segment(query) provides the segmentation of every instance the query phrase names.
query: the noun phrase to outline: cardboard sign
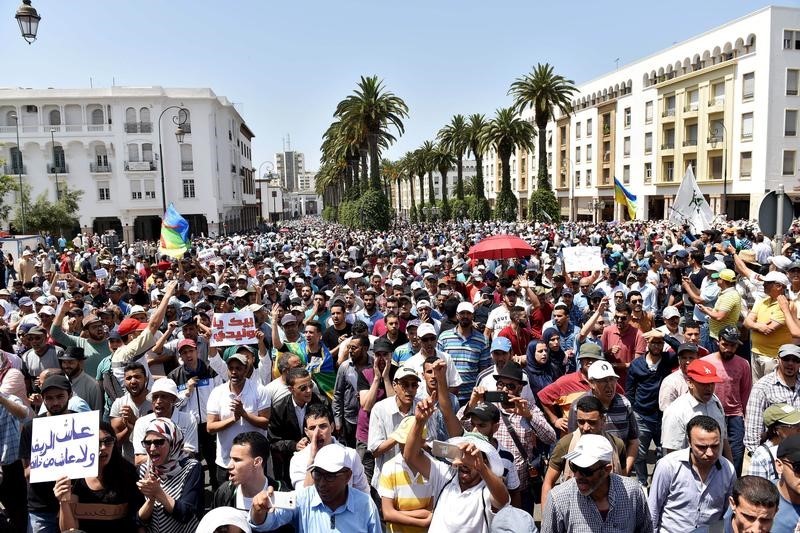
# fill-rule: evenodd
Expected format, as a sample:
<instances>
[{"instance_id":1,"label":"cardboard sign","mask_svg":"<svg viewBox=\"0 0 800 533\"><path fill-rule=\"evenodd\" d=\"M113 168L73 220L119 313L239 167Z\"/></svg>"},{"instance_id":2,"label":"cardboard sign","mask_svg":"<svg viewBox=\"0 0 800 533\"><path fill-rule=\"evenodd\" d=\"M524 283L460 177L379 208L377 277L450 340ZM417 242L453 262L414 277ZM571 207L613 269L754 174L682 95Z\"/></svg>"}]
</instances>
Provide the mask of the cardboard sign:
<instances>
[{"instance_id":1,"label":"cardboard sign","mask_svg":"<svg viewBox=\"0 0 800 533\"><path fill-rule=\"evenodd\" d=\"M602 259L600 246L576 246L574 247L567 247L562 249L565 268L566 272L604 271L606 267Z\"/></svg>"},{"instance_id":2,"label":"cardboard sign","mask_svg":"<svg viewBox=\"0 0 800 533\"><path fill-rule=\"evenodd\" d=\"M206 248L199 251L197 255L198 259L202 262L208 262L214 259L216 255L216 250L213 248Z\"/></svg>"},{"instance_id":3,"label":"cardboard sign","mask_svg":"<svg viewBox=\"0 0 800 533\"><path fill-rule=\"evenodd\" d=\"M257 343L256 335L257 331L252 311L243 310L235 313L216 313L213 315L212 324L211 346L227 346L234 345L253 344Z\"/></svg>"},{"instance_id":4,"label":"cardboard sign","mask_svg":"<svg viewBox=\"0 0 800 533\"><path fill-rule=\"evenodd\" d=\"M72 479L98 476L99 446L99 411L92 411L55 416L35 418L32 423L30 483L53 481L61 477L66 476Z\"/></svg>"},{"instance_id":5,"label":"cardboard sign","mask_svg":"<svg viewBox=\"0 0 800 533\"><path fill-rule=\"evenodd\" d=\"M97 279L104 279L110 277L108 272L105 268L101 268L94 271L95 275Z\"/></svg>"}]
</instances>

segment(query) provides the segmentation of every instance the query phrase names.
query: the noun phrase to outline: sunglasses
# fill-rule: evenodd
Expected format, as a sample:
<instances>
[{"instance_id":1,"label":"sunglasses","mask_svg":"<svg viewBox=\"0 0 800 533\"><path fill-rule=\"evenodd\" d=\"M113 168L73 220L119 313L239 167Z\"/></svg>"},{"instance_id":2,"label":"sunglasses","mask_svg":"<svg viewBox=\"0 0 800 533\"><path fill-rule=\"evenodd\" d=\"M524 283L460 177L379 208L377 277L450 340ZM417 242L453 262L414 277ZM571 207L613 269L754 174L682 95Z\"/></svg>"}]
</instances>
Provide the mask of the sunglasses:
<instances>
[{"instance_id":1,"label":"sunglasses","mask_svg":"<svg viewBox=\"0 0 800 533\"><path fill-rule=\"evenodd\" d=\"M300 392L304 392L312 388L310 384L305 384L301 385L294 386L292 387Z\"/></svg>"},{"instance_id":2,"label":"sunglasses","mask_svg":"<svg viewBox=\"0 0 800 533\"><path fill-rule=\"evenodd\" d=\"M115 441L115 438L110 436L99 440L99 442L100 446L103 446L108 447L114 445Z\"/></svg>"},{"instance_id":3,"label":"sunglasses","mask_svg":"<svg viewBox=\"0 0 800 533\"><path fill-rule=\"evenodd\" d=\"M162 439L142 440L141 442L142 446L146 449L152 447L150 446L154 446L158 447L162 446L166 443L166 439L160 438Z\"/></svg>"},{"instance_id":4,"label":"sunglasses","mask_svg":"<svg viewBox=\"0 0 800 533\"><path fill-rule=\"evenodd\" d=\"M570 469L575 473L579 473L585 477L590 477L603 468L603 466L597 466L593 468L589 468L579 467L570 461Z\"/></svg>"},{"instance_id":5,"label":"sunglasses","mask_svg":"<svg viewBox=\"0 0 800 533\"><path fill-rule=\"evenodd\" d=\"M331 482L335 480L338 476L344 472L344 471L333 472L333 473L322 470L316 467L312 472L312 478L316 481L323 480L327 482Z\"/></svg>"},{"instance_id":6,"label":"sunglasses","mask_svg":"<svg viewBox=\"0 0 800 533\"><path fill-rule=\"evenodd\" d=\"M503 388L501 389L512 390L516 390L519 384L512 382L496 381L496 385L498 389Z\"/></svg>"},{"instance_id":7,"label":"sunglasses","mask_svg":"<svg viewBox=\"0 0 800 533\"><path fill-rule=\"evenodd\" d=\"M628 319L628 317L626 316L615 316L614 319L616 321L627 321Z\"/></svg>"}]
</instances>

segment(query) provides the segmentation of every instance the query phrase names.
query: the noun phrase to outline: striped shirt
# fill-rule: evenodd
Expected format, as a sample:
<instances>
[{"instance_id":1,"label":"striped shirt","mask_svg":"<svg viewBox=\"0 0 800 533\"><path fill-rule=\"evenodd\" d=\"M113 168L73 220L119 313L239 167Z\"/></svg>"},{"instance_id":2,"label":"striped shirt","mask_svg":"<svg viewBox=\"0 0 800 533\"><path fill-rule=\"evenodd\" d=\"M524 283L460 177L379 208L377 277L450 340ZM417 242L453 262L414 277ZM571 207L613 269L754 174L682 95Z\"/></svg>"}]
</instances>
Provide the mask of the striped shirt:
<instances>
[{"instance_id":1,"label":"striped shirt","mask_svg":"<svg viewBox=\"0 0 800 533\"><path fill-rule=\"evenodd\" d=\"M722 320L717 320L709 316L709 330L710 336L714 339L718 339L719 332L726 326L736 326L741 315L742 303L741 297L734 287L730 287L721 291L714 306L714 311L725 311L725 315Z\"/></svg>"},{"instance_id":2,"label":"striped shirt","mask_svg":"<svg viewBox=\"0 0 800 533\"><path fill-rule=\"evenodd\" d=\"M402 455L397 455L383 465L378 482L378 493L380 497L391 499L396 510L407 511L430 508L433 498L433 486L419 473L414 473L405 462ZM386 525L388 533L422 533L428 529L413 526L396 524L387 521Z\"/></svg>"},{"instance_id":3,"label":"striped shirt","mask_svg":"<svg viewBox=\"0 0 800 533\"><path fill-rule=\"evenodd\" d=\"M639 438L639 431L638 426L631 403L625 396L617 393L613 398L611 403L607 410L606 417L605 429L608 434L617 437L626 443ZM574 432L577 428L577 402L580 398L576 398L571 405L568 423L568 432ZM591 389L584 395L593 396Z\"/></svg>"},{"instance_id":4,"label":"striped shirt","mask_svg":"<svg viewBox=\"0 0 800 533\"><path fill-rule=\"evenodd\" d=\"M477 382L479 372L493 365L490 354L488 341L483 334L473 329L469 336L465 337L459 332L459 326L440 334L438 342L438 350L448 353L455 364L462 381L459 390L458 397L460 402L465 403L469 400L472 390Z\"/></svg>"},{"instance_id":5,"label":"striped shirt","mask_svg":"<svg viewBox=\"0 0 800 533\"><path fill-rule=\"evenodd\" d=\"M198 516L202 511L202 467L196 460L186 459L179 473L166 480L162 480L161 484L164 492L176 501L172 513L168 513L160 502L156 501L150 519L146 524L147 533L193 533L199 524ZM139 477L143 477L148 471L148 462L139 465Z\"/></svg>"},{"instance_id":6,"label":"striped shirt","mask_svg":"<svg viewBox=\"0 0 800 533\"><path fill-rule=\"evenodd\" d=\"M766 408L773 404L780 403L786 403L800 410L800 382L796 382L792 387L788 386L783 378L779 377L777 369L758 380L753 387L745 411L745 427L744 444L752 453L759 444L760 436L764 430L763 413Z\"/></svg>"}]
</instances>

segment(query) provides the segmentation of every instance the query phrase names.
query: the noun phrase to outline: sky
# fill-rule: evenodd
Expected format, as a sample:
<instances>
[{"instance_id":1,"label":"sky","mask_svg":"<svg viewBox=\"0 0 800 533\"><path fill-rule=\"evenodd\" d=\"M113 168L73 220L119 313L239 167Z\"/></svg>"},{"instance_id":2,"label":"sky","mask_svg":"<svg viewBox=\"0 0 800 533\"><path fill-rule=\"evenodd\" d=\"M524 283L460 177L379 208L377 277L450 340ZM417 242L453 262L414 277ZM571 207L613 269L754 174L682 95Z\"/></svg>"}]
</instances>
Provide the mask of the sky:
<instances>
[{"instance_id":1,"label":"sky","mask_svg":"<svg viewBox=\"0 0 800 533\"><path fill-rule=\"evenodd\" d=\"M557 72L579 84L621 66L766 6L749 0L563 2L484 0L322 0L316 1L224 0L32 0L42 17L37 40L30 46L22 40L14 15L19 0L0 0L0 56L3 64L0 86L42 88L75 88L120 86L207 87L233 101L255 135L252 148L254 167L271 160L289 135L292 149L306 153L307 169L317 170L322 133L329 127L336 104L353 91L362 75L376 75L410 107L404 133L384 156L396 159L430 139L456 114L484 113L489 117L512 102L507 93L510 84L540 62L553 64Z\"/></svg>"}]
</instances>

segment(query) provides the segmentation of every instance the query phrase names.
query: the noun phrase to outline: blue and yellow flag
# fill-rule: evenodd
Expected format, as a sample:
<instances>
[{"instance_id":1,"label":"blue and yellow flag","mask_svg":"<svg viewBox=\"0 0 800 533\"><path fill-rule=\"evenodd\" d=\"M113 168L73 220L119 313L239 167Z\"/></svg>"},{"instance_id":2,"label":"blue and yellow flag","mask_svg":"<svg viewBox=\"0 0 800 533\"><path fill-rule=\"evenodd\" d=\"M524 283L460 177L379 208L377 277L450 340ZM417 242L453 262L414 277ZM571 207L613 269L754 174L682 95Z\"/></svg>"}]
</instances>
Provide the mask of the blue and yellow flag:
<instances>
[{"instance_id":1,"label":"blue and yellow flag","mask_svg":"<svg viewBox=\"0 0 800 533\"><path fill-rule=\"evenodd\" d=\"M627 190L619 180L615 176L614 180L615 192L615 201L621 204L627 208L628 214L630 219L635 219L636 213L636 205L637 197Z\"/></svg>"},{"instance_id":2,"label":"blue and yellow flag","mask_svg":"<svg viewBox=\"0 0 800 533\"><path fill-rule=\"evenodd\" d=\"M172 203L170 203L162 220L161 234L159 245L159 254L167 255L171 257L178 258L182 257L189 249L188 237L189 237L189 222L179 214Z\"/></svg>"}]
</instances>

